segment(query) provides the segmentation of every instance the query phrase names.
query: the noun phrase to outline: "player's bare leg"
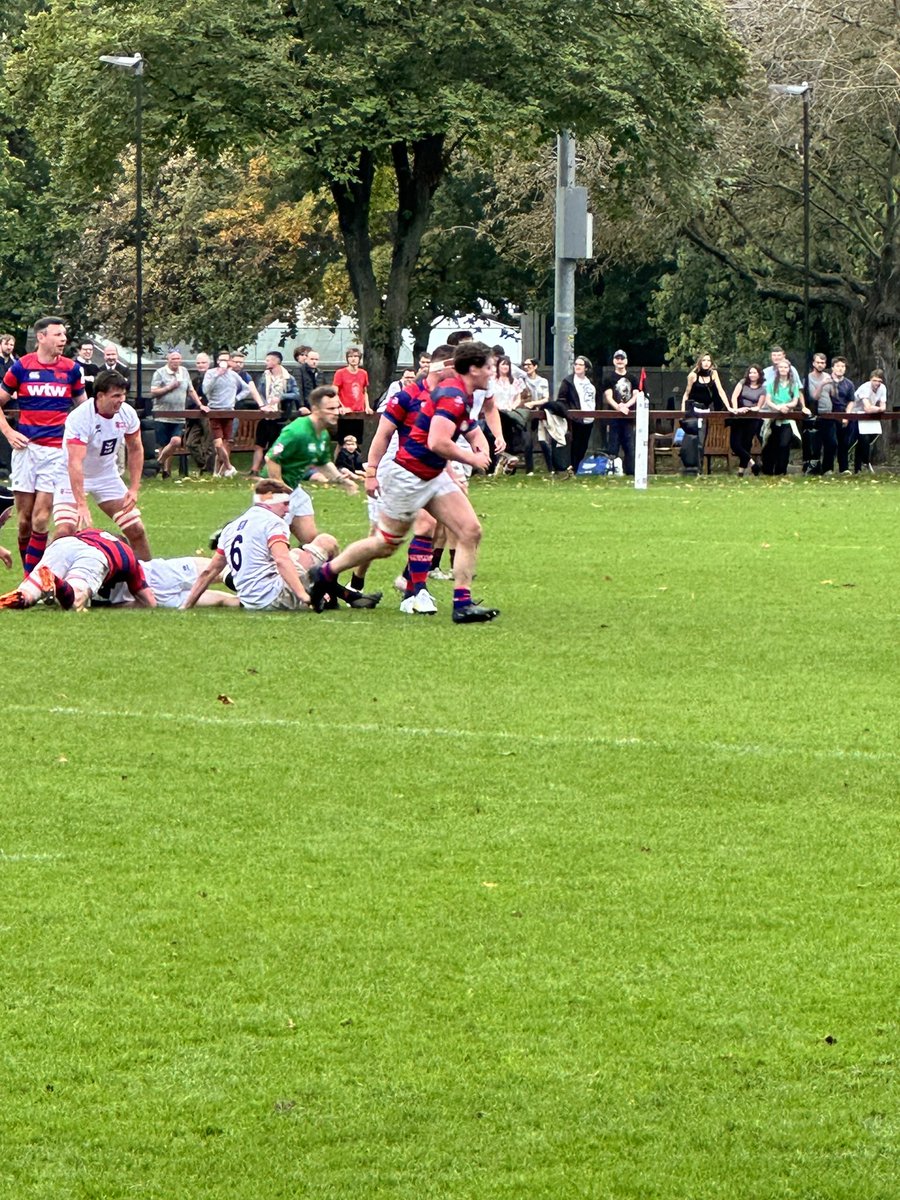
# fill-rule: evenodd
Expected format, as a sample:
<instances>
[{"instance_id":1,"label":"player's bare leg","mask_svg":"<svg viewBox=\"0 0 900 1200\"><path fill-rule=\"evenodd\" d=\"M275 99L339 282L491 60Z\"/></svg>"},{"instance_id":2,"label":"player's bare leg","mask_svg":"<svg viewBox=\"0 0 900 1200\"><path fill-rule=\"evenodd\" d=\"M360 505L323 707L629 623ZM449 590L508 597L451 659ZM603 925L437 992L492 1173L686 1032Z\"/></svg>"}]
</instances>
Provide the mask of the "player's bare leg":
<instances>
[{"instance_id":1,"label":"player's bare leg","mask_svg":"<svg viewBox=\"0 0 900 1200\"><path fill-rule=\"evenodd\" d=\"M468 497L458 489L433 498L426 507L446 527L450 536L456 543L456 551L454 571L453 620L457 623L466 623L490 621L500 614L497 610L473 604L471 597L471 584L473 579L482 530Z\"/></svg>"},{"instance_id":2,"label":"player's bare leg","mask_svg":"<svg viewBox=\"0 0 900 1200\"><path fill-rule=\"evenodd\" d=\"M135 506L123 509L123 500L99 501L99 508L114 521L131 546L139 560L146 562L153 558L145 528L141 519L141 511Z\"/></svg>"}]
</instances>

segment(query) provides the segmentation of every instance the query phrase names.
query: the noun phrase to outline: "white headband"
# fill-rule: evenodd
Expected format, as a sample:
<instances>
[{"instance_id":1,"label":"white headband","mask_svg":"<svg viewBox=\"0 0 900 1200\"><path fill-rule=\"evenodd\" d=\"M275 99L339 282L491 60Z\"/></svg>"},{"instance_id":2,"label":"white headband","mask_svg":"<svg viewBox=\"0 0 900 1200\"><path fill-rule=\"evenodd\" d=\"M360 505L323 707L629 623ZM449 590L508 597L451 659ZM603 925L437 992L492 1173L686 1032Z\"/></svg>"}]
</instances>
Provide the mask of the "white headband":
<instances>
[{"instance_id":1,"label":"white headband","mask_svg":"<svg viewBox=\"0 0 900 1200\"><path fill-rule=\"evenodd\" d=\"M266 494L257 495L254 502L259 505L270 506L284 504L290 502L291 497L289 493L264 493Z\"/></svg>"}]
</instances>

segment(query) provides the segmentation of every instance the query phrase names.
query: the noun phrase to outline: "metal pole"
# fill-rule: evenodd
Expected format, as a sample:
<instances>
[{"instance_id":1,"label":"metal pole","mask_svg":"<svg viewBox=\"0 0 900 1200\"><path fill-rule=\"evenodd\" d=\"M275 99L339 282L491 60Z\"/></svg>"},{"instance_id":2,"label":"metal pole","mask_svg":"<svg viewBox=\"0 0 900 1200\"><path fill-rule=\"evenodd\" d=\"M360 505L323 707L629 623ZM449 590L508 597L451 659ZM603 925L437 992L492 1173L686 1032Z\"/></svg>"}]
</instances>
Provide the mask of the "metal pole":
<instances>
[{"instance_id":1,"label":"metal pole","mask_svg":"<svg viewBox=\"0 0 900 1200\"><path fill-rule=\"evenodd\" d=\"M809 406L809 394L808 377L811 364L810 329L810 137L810 89L808 84L802 94L803 113L803 209L804 269L804 288L803 295L804 317L804 352L805 358L804 385L804 403Z\"/></svg>"},{"instance_id":2,"label":"metal pole","mask_svg":"<svg viewBox=\"0 0 900 1200\"><path fill-rule=\"evenodd\" d=\"M566 213L563 190L574 187L575 181L575 141L566 130L558 135L556 222L555 286L554 299L554 369L553 373L554 395L558 392L562 380L573 371L574 357L575 315L575 278L576 260L562 257L562 251L565 244L565 221Z\"/></svg>"},{"instance_id":3,"label":"metal pole","mask_svg":"<svg viewBox=\"0 0 900 1200\"><path fill-rule=\"evenodd\" d=\"M143 240L142 199L142 117L143 95L143 59L135 66L135 89L136 103L135 124L136 146L135 168L136 208L135 256L136 262L136 312L135 323L136 345L136 386L135 393L136 407L141 417L145 416L142 395L143 302L143 281L142 262Z\"/></svg>"}]
</instances>

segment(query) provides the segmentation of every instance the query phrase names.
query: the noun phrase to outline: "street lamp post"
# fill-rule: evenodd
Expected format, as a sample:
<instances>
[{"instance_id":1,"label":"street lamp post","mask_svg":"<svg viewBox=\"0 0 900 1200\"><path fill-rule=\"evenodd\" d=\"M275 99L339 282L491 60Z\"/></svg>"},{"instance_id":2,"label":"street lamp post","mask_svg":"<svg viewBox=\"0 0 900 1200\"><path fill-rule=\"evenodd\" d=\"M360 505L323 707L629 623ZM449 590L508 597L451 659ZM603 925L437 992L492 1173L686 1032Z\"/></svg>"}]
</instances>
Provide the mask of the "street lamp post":
<instances>
[{"instance_id":1,"label":"street lamp post","mask_svg":"<svg viewBox=\"0 0 900 1200\"><path fill-rule=\"evenodd\" d=\"M143 301L143 285L142 262L143 240L142 201L142 124L144 60L140 52L129 56L111 55L100 55L100 61L131 74L135 77L135 179L136 201L135 224L136 305L135 322L136 352L136 407L143 417L142 383Z\"/></svg>"},{"instance_id":2,"label":"street lamp post","mask_svg":"<svg viewBox=\"0 0 900 1200\"><path fill-rule=\"evenodd\" d=\"M803 376L804 403L809 404L808 379L811 359L810 348L810 305L809 301L810 281L810 113L809 109L811 88L810 83L805 81L797 85L781 84L769 84L772 94L802 97L803 107L803 136L802 151L803 173L803 247L804 269L803 298L803 346L805 358L805 368Z\"/></svg>"}]
</instances>

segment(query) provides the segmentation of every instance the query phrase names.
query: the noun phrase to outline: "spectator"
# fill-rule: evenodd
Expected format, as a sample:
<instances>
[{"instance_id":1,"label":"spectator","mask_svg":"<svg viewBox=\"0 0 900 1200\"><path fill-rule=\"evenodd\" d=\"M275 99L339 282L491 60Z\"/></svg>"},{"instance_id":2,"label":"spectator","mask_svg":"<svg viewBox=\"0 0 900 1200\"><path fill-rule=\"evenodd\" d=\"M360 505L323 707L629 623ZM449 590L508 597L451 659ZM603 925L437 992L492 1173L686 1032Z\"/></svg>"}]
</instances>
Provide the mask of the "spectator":
<instances>
[{"instance_id":1,"label":"spectator","mask_svg":"<svg viewBox=\"0 0 900 1200\"><path fill-rule=\"evenodd\" d=\"M158 464L161 476L165 479L170 476L169 461L172 455L182 449L182 438L184 431L184 418L169 415L184 412L188 395L199 405L199 399L193 387L189 373L183 365L181 353L173 349L167 354L165 366L156 370L152 378L150 390L153 400Z\"/></svg>"},{"instance_id":2,"label":"spectator","mask_svg":"<svg viewBox=\"0 0 900 1200\"><path fill-rule=\"evenodd\" d=\"M764 371L764 382L767 388L773 383L778 367L782 362L787 361L785 353L782 347L778 345L773 345L770 351L770 365ZM801 383L799 374L794 366L789 363L791 377L795 385L799 388Z\"/></svg>"},{"instance_id":3,"label":"spectator","mask_svg":"<svg viewBox=\"0 0 900 1200\"><path fill-rule=\"evenodd\" d=\"M527 391L524 375L521 380L514 376L512 363L509 357L503 354L496 361L497 374L493 386L493 396L500 418L501 426L508 450L516 450L524 424L520 408L523 396ZM514 456L510 454L498 456L495 473L514 463Z\"/></svg>"},{"instance_id":4,"label":"spectator","mask_svg":"<svg viewBox=\"0 0 900 1200\"><path fill-rule=\"evenodd\" d=\"M79 346L75 361L80 366L86 397L89 401L94 395L94 382L100 369L93 361L94 345L89 341L84 341Z\"/></svg>"},{"instance_id":5,"label":"spectator","mask_svg":"<svg viewBox=\"0 0 900 1200\"><path fill-rule=\"evenodd\" d=\"M626 415L633 416L639 389L638 380L627 372L628 359L625 351L620 349L613 356L613 369L605 377L602 384L604 402L608 407ZM634 475L634 427L631 420L616 420L609 423L608 445L609 453L613 458L622 456L624 474Z\"/></svg>"},{"instance_id":6,"label":"spectator","mask_svg":"<svg viewBox=\"0 0 900 1200\"><path fill-rule=\"evenodd\" d=\"M0 336L0 380L17 359L15 352L15 340L14 335L7 333L2 333Z\"/></svg>"},{"instance_id":7,"label":"spectator","mask_svg":"<svg viewBox=\"0 0 900 1200\"><path fill-rule=\"evenodd\" d=\"M549 399L549 382L538 373L538 363L532 358L527 358L523 364L526 374L524 401L524 408L529 415L523 433L524 451L526 474L531 475L534 469L533 427L530 414L535 410L543 409ZM553 473L553 449L556 444L550 438L545 409L545 420L538 423L538 438L549 473ZM565 452L565 429L562 429L562 448ZM561 470L565 470L565 462Z\"/></svg>"},{"instance_id":8,"label":"spectator","mask_svg":"<svg viewBox=\"0 0 900 1200\"><path fill-rule=\"evenodd\" d=\"M242 401L246 401L245 407L252 408L263 408L263 401L250 372L246 368L246 356L243 351L237 350L230 353L230 367L241 379L247 386L248 394L238 398L238 405Z\"/></svg>"},{"instance_id":9,"label":"spectator","mask_svg":"<svg viewBox=\"0 0 900 1200\"><path fill-rule=\"evenodd\" d=\"M789 412L802 412L809 416L809 409L805 406L798 376L788 360L783 357L777 365L772 383L767 385L765 399L761 409L763 413L779 412L783 414ZM794 421L783 419L768 419L763 432L762 470L766 475L783 475L787 473L791 444L795 437L799 443L799 432Z\"/></svg>"},{"instance_id":10,"label":"spectator","mask_svg":"<svg viewBox=\"0 0 900 1200\"><path fill-rule=\"evenodd\" d=\"M723 389L716 367L709 353L703 353L698 358L694 367L688 374L682 401L686 416L681 423L684 434L680 453L685 474L697 474L700 468L705 437L705 423L698 418L717 409L731 410L731 404Z\"/></svg>"},{"instance_id":11,"label":"spectator","mask_svg":"<svg viewBox=\"0 0 900 1200\"><path fill-rule=\"evenodd\" d=\"M818 414L823 388L832 381L826 370L827 360L825 353L817 352L812 355L812 367L806 378L806 402L814 416ZM819 425L814 421L805 423L801 432L803 448L803 474L821 474L821 454L822 440ZM830 403L830 394L826 394L824 403ZM830 426L833 422L822 422L821 426Z\"/></svg>"},{"instance_id":12,"label":"spectator","mask_svg":"<svg viewBox=\"0 0 900 1200\"><path fill-rule=\"evenodd\" d=\"M250 475L257 476L265 454L276 440L293 408L294 400L300 395L296 380L283 366L283 355L275 349L265 356L266 367L259 377L258 389L263 400L263 411L273 414L257 422L253 456Z\"/></svg>"},{"instance_id":13,"label":"spectator","mask_svg":"<svg viewBox=\"0 0 900 1200\"><path fill-rule=\"evenodd\" d=\"M364 465L362 457L359 451L357 439L352 435L347 435L343 440L335 455L335 464L343 478L364 477Z\"/></svg>"},{"instance_id":14,"label":"spectator","mask_svg":"<svg viewBox=\"0 0 900 1200\"><path fill-rule=\"evenodd\" d=\"M299 383L300 393L297 414L299 416L310 415L310 397L313 391L322 386L323 380L319 367L320 353L313 349L308 349L307 359L301 368Z\"/></svg>"},{"instance_id":15,"label":"spectator","mask_svg":"<svg viewBox=\"0 0 900 1200\"><path fill-rule=\"evenodd\" d=\"M753 461L751 452L753 440L761 431L762 421L744 415L732 423L730 434L731 449L739 461L738 476L742 477L748 473L759 474L759 466ZM766 390L763 380L763 373L760 366L753 364L748 367L744 377L733 389L730 407L736 413L745 414L758 412L764 400Z\"/></svg>"},{"instance_id":16,"label":"spectator","mask_svg":"<svg viewBox=\"0 0 900 1200\"><path fill-rule=\"evenodd\" d=\"M110 370L116 370L126 381L126 387L130 393L131 387L131 371L119 360L118 349L114 346L110 345L103 349L104 362L103 369ZM140 395L138 395L136 400L140 401Z\"/></svg>"},{"instance_id":17,"label":"spectator","mask_svg":"<svg viewBox=\"0 0 900 1200\"><path fill-rule=\"evenodd\" d=\"M856 389L853 381L846 377L847 362L845 358L837 356L832 358L831 368L832 384L831 394L832 410L836 413L846 413L855 396ZM850 474L849 463L849 453L851 437L851 425L845 420L833 422L835 434L838 469L843 474Z\"/></svg>"},{"instance_id":18,"label":"spectator","mask_svg":"<svg viewBox=\"0 0 900 1200\"><path fill-rule=\"evenodd\" d=\"M406 389L416 382L416 374L411 368L403 371L400 379L392 381L389 385L378 404L377 411L382 412L386 408L389 401L401 391Z\"/></svg>"},{"instance_id":19,"label":"spectator","mask_svg":"<svg viewBox=\"0 0 900 1200\"><path fill-rule=\"evenodd\" d=\"M870 418L853 421L857 431L854 461L854 470L856 474L863 470L874 471L871 461L871 448L881 431L881 423L875 418L887 408L887 396L884 370L876 369L870 372L869 380L858 388L847 412Z\"/></svg>"},{"instance_id":20,"label":"spectator","mask_svg":"<svg viewBox=\"0 0 900 1200\"><path fill-rule=\"evenodd\" d=\"M562 380L555 400L566 410L579 409L593 412L596 408L596 389L588 374L592 367L591 361L583 356L574 359L573 372ZM573 420L571 426L571 454L569 470L574 474L586 453L592 430L593 420Z\"/></svg>"},{"instance_id":21,"label":"spectator","mask_svg":"<svg viewBox=\"0 0 900 1200\"><path fill-rule=\"evenodd\" d=\"M183 441L185 449L189 451L201 474L214 471L216 459L213 441L207 421L198 417L186 419ZM203 388L203 379L210 366L210 356L204 352L199 352L195 359L195 368L191 375L191 382L198 400L194 401L189 394L185 408L194 409L206 414L209 410L205 402Z\"/></svg>"},{"instance_id":22,"label":"spectator","mask_svg":"<svg viewBox=\"0 0 900 1200\"><path fill-rule=\"evenodd\" d=\"M362 413L372 413L368 392L369 379L366 371L360 367L362 354L360 348L351 346L346 353L346 366L336 371L333 380L333 386L337 389L341 407L341 416L337 431L339 441L350 432L361 441L363 434Z\"/></svg>"},{"instance_id":23,"label":"spectator","mask_svg":"<svg viewBox=\"0 0 900 1200\"><path fill-rule=\"evenodd\" d=\"M249 386L231 367L231 354L226 350L219 353L216 367L206 371L203 380L203 395L209 411L209 425L217 461L214 473L221 477L232 477L238 473L231 463L229 451L233 422L233 416L224 417L216 416L217 412L233 410L237 401L249 395Z\"/></svg>"}]
</instances>

